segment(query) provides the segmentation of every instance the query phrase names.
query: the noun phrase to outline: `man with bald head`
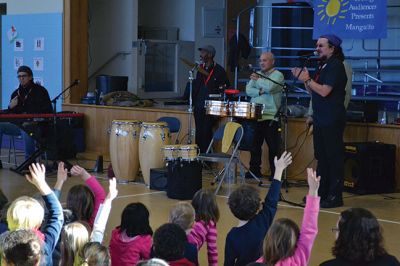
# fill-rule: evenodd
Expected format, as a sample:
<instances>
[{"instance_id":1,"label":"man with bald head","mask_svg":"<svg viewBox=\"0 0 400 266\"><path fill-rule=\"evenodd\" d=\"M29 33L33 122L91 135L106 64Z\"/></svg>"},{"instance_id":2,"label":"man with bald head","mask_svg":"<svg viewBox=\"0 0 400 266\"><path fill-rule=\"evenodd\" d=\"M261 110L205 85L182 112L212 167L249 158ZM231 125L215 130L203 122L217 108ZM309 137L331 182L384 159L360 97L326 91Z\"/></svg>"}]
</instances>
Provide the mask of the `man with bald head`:
<instances>
[{"instance_id":1,"label":"man with bald head","mask_svg":"<svg viewBox=\"0 0 400 266\"><path fill-rule=\"evenodd\" d=\"M284 82L284 77L282 73L274 68L274 55L270 52L263 52L259 57L260 72L254 73L250 74L250 80L246 87L246 94L251 97L251 102L255 103L264 104L264 109L263 114L261 119L254 123L255 132L253 146L251 150L250 171L254 173L256 176L261 177L261 158L262 152L261 147L265 139L269 149L269 153L270 177L273 177L275 171L274 162L274 157L278 155L281 141L279 130L278 120L275 116L279 109L281 103L282 93L282 87L269 80L264 78L256 73L259 73L275 81L280 84ZM247 178L251 177L251 173L246 173Z\"/></svg>"}]
</instances>

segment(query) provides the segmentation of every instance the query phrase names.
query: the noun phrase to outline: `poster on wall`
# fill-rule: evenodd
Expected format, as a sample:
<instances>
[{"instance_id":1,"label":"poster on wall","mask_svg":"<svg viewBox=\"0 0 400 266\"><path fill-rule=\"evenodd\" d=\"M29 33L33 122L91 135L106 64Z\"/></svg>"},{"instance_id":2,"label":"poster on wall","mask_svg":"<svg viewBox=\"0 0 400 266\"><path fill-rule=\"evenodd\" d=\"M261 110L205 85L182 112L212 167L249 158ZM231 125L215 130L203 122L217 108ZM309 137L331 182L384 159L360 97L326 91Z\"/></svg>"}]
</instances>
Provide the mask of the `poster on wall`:
<instances>
[{"instance_id":1,"label":"poster on wall","mask_svg":"<svg viewBox=\"0 0 400 266\"><path fill-rule=\"evenodd\" d=\"M24 50L24 40L22 39L15 39L14 44L14 51L17 52L23 52Z\"/></svg>"},{"instance_id":2,"label":"poster on wall","mask_svg":"<svg viewBox=\"0 0 400 266\"><path fill-rule=\"evenodd\" d=\"M387 0L319 0L314 0L314 25L313 38L315 39L324 34L335 34L342 38L357 39L379 39L386 38L387 34Z\"/></svg>"},{"instance_id":3,"label":"poster on wall","mask_svg":"<svg viewBox=\"0 0 400 266\"><path fill-rule=\"evenodd\" d=\"M14 57L13 63L14 67L14 70L18 70L19 67L23 65L23 57Z\"/></svg>"},{"instance_id":4,"label":"poster on wall","mask_svg":"<svg viewBox=\"0 0 400 266\"><path fill-rule=\"evenodd\" d=\"M10 43L14 41L17 38L18 34L16 27L13 25L8 29L7 33L7 37Z\"/></svg>"},{"instance_id":5,"label":"poster on wall","mask_svg":"<svg viewBox=\"0 0 400 266\"><path fill-rule=\"evenodd\" d=\"M35 77L34 80L35 83L39 85L44 86L43 78L41 77Z\"/></svg>"},{"instance_id":6,"label":"poster on wall","mask_svg":"<svg viewBox=\"0 0 400 266\"><path fill-rule=\"evenodd\" d=\"M35 38L34 41L34 51L44 51L44 37L39 37L41 38Z\"/></svg>"},{"instance_id":7,"label":"poster on wall","mask_svg":"<svg viewBox=\"0 0 400 266\"><path fill-rule=\"evenodd\" d=\"M33 70L38 71L43 71L44 69L44 58L42 57L35 57L33 60Z\"/></svg>"}]
</instances>

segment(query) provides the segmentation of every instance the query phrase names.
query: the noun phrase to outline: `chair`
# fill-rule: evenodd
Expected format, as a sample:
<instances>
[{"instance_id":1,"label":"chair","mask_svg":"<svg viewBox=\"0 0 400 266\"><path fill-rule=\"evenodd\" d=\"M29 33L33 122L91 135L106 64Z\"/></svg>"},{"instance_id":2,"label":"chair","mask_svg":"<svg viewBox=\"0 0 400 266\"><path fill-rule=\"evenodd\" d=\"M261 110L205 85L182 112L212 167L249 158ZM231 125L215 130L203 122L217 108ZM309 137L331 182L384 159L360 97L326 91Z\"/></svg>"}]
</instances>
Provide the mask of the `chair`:
<instances>
[{"instance_id":1,"label":"chair","mask_svg":"<svg viewBox=\"0 0 400 266\"><path fill-rule=\"evenodd\" d=\"M22 139L21 130L15 125L11 123L0 123L0 150L1 152L1 147L3 136L9 136L9 142L8 159L8 163L12 162L11 161L11 151L13 154L14 160L14 164L16 167L17 163L17 155L18 155L15 148L15 139Z\"/></svg>"},{"instance_id":2,"label":"chair","mask_svg":"<svg viewBox=\"0 0 400 266\"><path fill-rule=\"evenodd\" d=\"M217 152L212 152L212 147L215 142L219 141L223 141L224 137L226 137L225 130L226 125L230 124L235 122L229 122L225 125L222 125L216 130L210 143L207 149L206 153L199 154L198 159L203 162L218 162L226 164L223 168L219 171L214 180L220 180L214 194L217 194L232 164L236 164L239 163L238 154L237 155L239 145L243 136L243 129L241 126L236 129L230 149L233 149L231 153Z\"/></svg>"},{"instance_id":3,"label":"chair","mask_svg":"<svg viewBox=\"0 0 400 266\"><path fill-rule=\"evenodd\" d=\"M156 121L159 122L165 122L169 125L168 126L170 133L176 133L175 141L172 143L177 144L179 143L179 136L181 127L181 123L179 119L175 117L161 117Z\"/></svg>"}]
</instances>

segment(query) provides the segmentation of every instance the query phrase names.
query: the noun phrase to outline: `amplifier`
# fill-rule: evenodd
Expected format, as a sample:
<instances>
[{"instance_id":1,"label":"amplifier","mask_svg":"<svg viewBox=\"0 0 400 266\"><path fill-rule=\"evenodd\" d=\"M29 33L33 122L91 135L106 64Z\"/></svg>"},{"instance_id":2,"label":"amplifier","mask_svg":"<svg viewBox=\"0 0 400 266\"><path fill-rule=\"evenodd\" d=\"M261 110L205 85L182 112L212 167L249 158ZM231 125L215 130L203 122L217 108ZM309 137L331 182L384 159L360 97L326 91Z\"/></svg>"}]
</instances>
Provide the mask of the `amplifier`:
<instances>
[{"instance_id":1,"label":"amplifier","mask_svg":"<svg viewBox=\"0 0 400 266\"><path fill-rule=\"evenodd\" d=\"M358 143L345 143L345 165L344 190L351 193L360 194L394 193L395 189L395 168L396 146L394 145L377 142L362 142Z\"/></svg>"}]
</instances>

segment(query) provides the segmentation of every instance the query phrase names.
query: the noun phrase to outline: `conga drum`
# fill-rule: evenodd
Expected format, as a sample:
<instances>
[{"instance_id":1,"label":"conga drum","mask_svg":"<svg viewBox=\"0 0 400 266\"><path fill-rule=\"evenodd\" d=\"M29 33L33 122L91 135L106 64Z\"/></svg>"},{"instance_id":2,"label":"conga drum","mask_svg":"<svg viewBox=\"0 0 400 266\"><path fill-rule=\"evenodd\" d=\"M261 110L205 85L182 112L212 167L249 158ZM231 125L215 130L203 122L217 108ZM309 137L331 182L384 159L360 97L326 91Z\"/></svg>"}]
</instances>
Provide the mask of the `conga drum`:
<instances>
[{"instance_id":1,"label":"conga drum","mask_svg":"<svg viewBox=\"0 0 400 266\"><path fill-rule=\"evenodd\" d=\"M139 138L141 123L140 121L132 120L113 120L112 123L110 133L110 157L114 173L117 178L128 180L135 180L137 176L139 167Z\"/></svg>"},{"instance_id":2,"label":"conga drum","mask_svg":"<svg viewBox=\"0 0 400 266\"><path fill-rule=\"evenodd\" d=\"M150 180L150 169L155 168L162 168L165 164L164 159L164 155L161 149L164 145L170 144L170 134L169 129L167 123L163 122L143 122L140 133L139 142L139 159L142 173L145 184L149 186Z\"/></svg>"}]
</instances>

